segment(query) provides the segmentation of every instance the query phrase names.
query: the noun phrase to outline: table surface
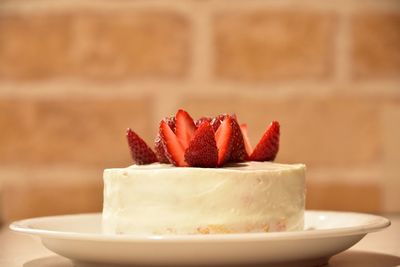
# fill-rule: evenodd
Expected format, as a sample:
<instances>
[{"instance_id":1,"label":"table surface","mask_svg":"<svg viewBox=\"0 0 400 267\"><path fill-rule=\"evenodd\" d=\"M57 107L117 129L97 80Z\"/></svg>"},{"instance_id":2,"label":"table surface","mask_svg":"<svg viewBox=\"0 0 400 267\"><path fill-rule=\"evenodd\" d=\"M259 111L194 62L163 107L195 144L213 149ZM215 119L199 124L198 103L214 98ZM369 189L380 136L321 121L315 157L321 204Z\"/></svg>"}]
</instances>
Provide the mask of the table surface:
<instances>
[{"instance_id":1,"label":"table surface","mask_svg":"<svg viewBox=\"0 0 400 267\"><path fill-rule=\"evenodd\" d=\"M396 215L386 215L391 220L392 224L389 228L379 232L369 234L352 248L331 258L328 266L335 267L396 267L400 267L400 214ZM67 259L57 255L43 247L39 238L12 232L7 227L3 227L0 231L0 267L73 267L73 264Z\"/></svg>"}]
</instances>

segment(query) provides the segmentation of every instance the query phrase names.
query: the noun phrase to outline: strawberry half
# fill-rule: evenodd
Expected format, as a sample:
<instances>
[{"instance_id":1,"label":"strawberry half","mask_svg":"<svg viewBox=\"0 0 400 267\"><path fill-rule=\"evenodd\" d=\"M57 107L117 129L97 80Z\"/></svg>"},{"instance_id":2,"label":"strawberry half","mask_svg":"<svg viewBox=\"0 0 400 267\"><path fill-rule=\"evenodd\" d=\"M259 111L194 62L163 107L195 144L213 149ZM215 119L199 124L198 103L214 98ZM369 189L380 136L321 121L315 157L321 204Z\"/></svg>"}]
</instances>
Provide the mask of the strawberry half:
<instances>
[{"instance_id":1,"label":"strawberry half","mask_svg":"<svg viewBox=\"0 0 400 267\"><path fill-rule=\"evenodd\" d=\"M168 124L168 125L172 130L175 134L176 128L176 118L174 117L166 117L162 119Z\"/></svg>"},{"instance_id":2,"label":"strawberry half","mask_svg":"<svg viewBox=\"0 0 400 267\"><path fill-rule=\"evenodd\" d=\"M129 128L128 127L126 134L131 154L133 160L136 164L141 165L153 163L158 161L156 155L152 150L145 142L144 140L137 135L134 131Z\"/></svg>"},{"instance_id":3,"label":"strawberry half","mask_svg":"<svg viewBox=\"0 0 400 267\"><path fill-rule=\"evenodd\" d=\"M225 164L230 158L232 149L233 141L233 130L232 123L233 125L233 120L228 114L219 126L216 132L215 133L215 137L218 150L218 166L221 166Z\"/></svg>"},{"instance_id":4,"label":"strawberry half","mask_svg":"<svg viewBox=\"0 0 400 267\"><path fill-rule=\"evenodd\" d=\"M204 121L208 121L210 124L212 120L212 118L208 117L202 117L197 120L195 122L196 127L199 127Z\"/></svg>"},{"instance_id":5,"label":"strawberry half","mask_svg":"<svg viewBox=\"0 0 400 267\"><path fill-rule=\"evenodd\" d=\"M257 161L270 161L274 160L277 154L279 149L280 127L279 123L277 121L273 121L268 127L266 131L257 145L253 151L250 156L250 160Z\"/></svg>"},{"instance_id":6,"label":"strawberry half","mask_svg":"<svg viewBox=\"0 0 400 267\"><path fill-rule=\"evenodd\" d=\"M163 146L165 156L172 165L183 167L188 166L184 158L184 149L181 144L177 137L166 121L162 120L160 124L160 132L159 132Z\"/></svg>"},{"instance_id":7,"label":"strawberry half","mask_svg":"<svg viewBox=\"0 0 400 267\"><path fill-rule=\"evenodd\" d=\"M157 157L159 162L162 163L171 163L165 155L164 147L162 141L160 134L158 133L155 139L155 153Z\"/></svg>"},{"instance_id":8,"label":"strawberry half","mask_svg":"<svg viewBox=\"0 0 400 267\"><path fill-rule=\"evenodd\" d=\"M175 117L176 123L176 128L175 133L177 137L183 148L187 148L196 130L196 127L194 122L191 116L185 111L181 109L179 109Z\"/></svg>"},{"instance_id":9,"label":"strawberry half","mask_svg":"<svg viewBox=\"0 0 400 267\"><path fill-rule=\"evenodd\" d=\"M198 128L195 132L193 138L190 142L188 147L185 152L185 159L187 163L191 166L196 167L216 167L218 163L218 151L213 128L208 121L204 121Z\"/></svg>"},{"instance_id":10,"label":"strawberry half","mask_svg":"<svg viewBox=\"0 0 400 267\"><path fill-rule=\"evenodd\" d=\"M211 124L215 132L216 132L224 119L230 115L227 114L221 114L217 116L212 119Z\"/></svg>"},{"instance_id":11,"label":"strawberry half","mask_svg":"<svg viewBox=\"0 0 400 267\"><path fill-rule=\"evenodd\" d=\"M248 136L247 124L242 124L241 123L240 128L243 138L245 146L245 147L248 157L252 154L253 149L251 145L250 140Z\"/></svg>"},{"instance_id":12,"label":"strawberry half","mask_svg":"<svg viewBox=\"0 0 400 267\"><path fill-rule=\"evenodd\" d=\"M232 122L232 149L230 157L229 162L242 162L246 160L247 160L248 156L247 151L246 153L244 138L242 134L241 130L236 118L232 117L231 116Z\"/></svg>"},{"instance_id":13,"label":"strawberry half","mask_svg":"<svg viewBox=\"0 0 400 267\"><path fill-rule=\"evenodd\" d=\"M160 134L161 133L158 133L155 140L155 152L159 162L162 163L171 163L165 155L164 147L162 141ZM172 130L173 131L175 132L176 124L175 117L166 117L162 120L165 121Z\"/></svg>"}]
</instances>

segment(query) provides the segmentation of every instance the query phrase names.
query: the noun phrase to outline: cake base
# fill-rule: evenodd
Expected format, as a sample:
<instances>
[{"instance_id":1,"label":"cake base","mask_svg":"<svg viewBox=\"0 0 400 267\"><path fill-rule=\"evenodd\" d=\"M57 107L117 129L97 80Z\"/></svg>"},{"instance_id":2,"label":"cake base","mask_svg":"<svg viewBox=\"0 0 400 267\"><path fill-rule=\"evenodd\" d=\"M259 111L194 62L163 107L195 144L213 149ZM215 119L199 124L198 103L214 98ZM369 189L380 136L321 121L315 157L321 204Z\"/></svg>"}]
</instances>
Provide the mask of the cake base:
<instances>
[{"instance_id":1,"label":"cake base","mask_svg":"<svg viewBox=\"0 0 400 267\"><path fill-rule=\"evenodd\" d=\"M303 230L305 194L305 166L301 164L280 164L268 162L246 162L219 168L182 168L164 164L155 164L116 169L105 169L104 174L104 188L103 229L105 233L120 234L210 234L256 232Z\"/></svg>"}]
</instances>

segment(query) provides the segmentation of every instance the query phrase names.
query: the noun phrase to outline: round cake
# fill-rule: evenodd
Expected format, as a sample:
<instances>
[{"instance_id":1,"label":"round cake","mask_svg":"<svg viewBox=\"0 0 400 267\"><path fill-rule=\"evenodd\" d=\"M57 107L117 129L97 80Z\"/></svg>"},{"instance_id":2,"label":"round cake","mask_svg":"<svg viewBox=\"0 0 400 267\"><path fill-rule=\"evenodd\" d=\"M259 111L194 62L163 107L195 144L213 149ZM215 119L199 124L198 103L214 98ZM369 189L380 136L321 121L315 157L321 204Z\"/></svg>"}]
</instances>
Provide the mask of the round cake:
<instances>
[{"instance_id":1,"label":"round cake","mask_svg":"<svg viewBox=\"0 0 400 267\"><path fill-rule=\"evenodd\" d=\"M236 164L230 164L221 168L181 168L166 164L155 163L147 165L135 165L125 168L105 169L104 174L104 193L103 226L104 232L115 234L204 234L282 231L303 230L305 195L305 166L301 164L281 164L269 162L245 162Z\"/></svg>"},{"instance_id":2,"label":"round cake","mask_svg":"<svg viewBox=\"0 0 400 267\"><path fill-rule=\"evenodd\" d=\"M247 124L240 124L235 114L221 114L214 117L201 117L195 121L185 110L181 109L174 116L161 119L153 150L136 132L128 128L127 139L134 165L126 168L105 169L104 174L104 198L102 222L104 232L110 234L162 235L167 234L219 234L303 230L305 198L305 166L301 164L283 164L273 163L279 149L280 125L278 121L273 121L269 124L257 145L253 148L249 139Z\"/></svg>"}]
</instances>

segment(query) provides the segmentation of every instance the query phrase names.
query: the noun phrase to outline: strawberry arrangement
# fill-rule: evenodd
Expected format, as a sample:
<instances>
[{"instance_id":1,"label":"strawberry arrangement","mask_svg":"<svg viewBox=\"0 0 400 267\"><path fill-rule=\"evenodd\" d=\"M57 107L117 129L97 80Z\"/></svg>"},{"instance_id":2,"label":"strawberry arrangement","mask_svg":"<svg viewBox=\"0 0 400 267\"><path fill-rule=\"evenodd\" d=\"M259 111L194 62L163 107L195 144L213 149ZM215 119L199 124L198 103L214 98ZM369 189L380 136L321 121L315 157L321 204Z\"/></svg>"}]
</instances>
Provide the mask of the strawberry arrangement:
<instances>
[{"instance_id":1,"label":"strawberry arrangement","mask_svg":"<svg viewBox=\"0 0 400 267\"><path fill-rule=\"evenodd\" d=\"M248 137L247 124L239 124L235 115L222 114L213 118L205 117L195 120L185 111L180 108L174 117L166 117L160 123L159 132L155 140L155 149L154 151L147 145L143 139L132 130L128 128L126 134L132 158L135 164L141 165L155 163L153 162L169 163L179 167L221 167L226 163L250 161L274 161L279 149L280 126L277 121L273 121L267 128L261 139L253 150Z\"/></svg>"}]
</instances>

